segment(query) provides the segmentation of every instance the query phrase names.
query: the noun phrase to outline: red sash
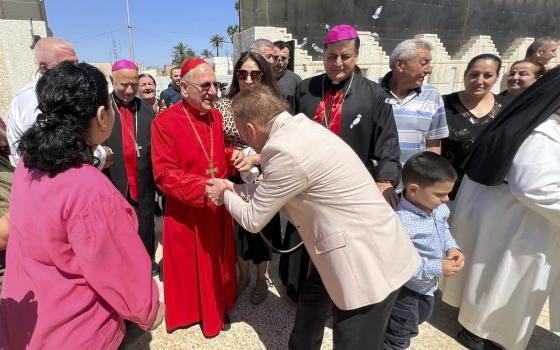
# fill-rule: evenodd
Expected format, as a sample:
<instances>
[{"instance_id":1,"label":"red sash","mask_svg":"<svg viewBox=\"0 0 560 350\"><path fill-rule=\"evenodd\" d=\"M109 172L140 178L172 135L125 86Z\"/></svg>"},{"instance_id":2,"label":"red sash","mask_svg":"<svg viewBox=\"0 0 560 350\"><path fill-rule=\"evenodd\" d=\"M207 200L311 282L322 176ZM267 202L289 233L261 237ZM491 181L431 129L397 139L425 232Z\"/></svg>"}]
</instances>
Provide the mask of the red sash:
<instances>
[{"instance_id":1,"label":"red sash","mask_svg":"<svg viewBox=\"0 0 560 350\"><path fill-rule=\"evenodd\" d=\"M135 202L137 202L137 158L136 145L134 133L134 109L130 106L123 106L122 104L118 104L119 112L121 120L123 148L123 153L130 194L131 199Z\"/></svg>"},{"instance_id":2,"label":"red sash","mask_svg":"<svg viewBox=\"0 0 560 350\"><path fill-rule=\"evenodd\" d=\"M315 113L314 121L325 126L330 130L337 135L341 134L340 133L340 126L342 110L342 106L344 99L344 89L340 89L333 96L331 91L327 91L324 95L323 99L319 104ZM327 112L327 106L330 106L330 110Z\"/></svg>"}]
</instances>

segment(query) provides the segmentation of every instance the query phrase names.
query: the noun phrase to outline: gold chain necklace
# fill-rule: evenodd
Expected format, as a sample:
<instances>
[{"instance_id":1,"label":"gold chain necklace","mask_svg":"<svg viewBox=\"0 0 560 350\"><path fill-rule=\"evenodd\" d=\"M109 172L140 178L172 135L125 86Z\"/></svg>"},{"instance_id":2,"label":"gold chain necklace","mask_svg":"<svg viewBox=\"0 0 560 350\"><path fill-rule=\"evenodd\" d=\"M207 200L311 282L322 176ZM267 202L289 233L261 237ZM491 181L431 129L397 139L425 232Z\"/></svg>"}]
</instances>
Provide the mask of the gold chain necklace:
<instances>
[{"instance_id":1,"label":"gold chain necklace","mask_svg":"<svg viewBox=\"0 0 560 350\"><path fill-rule=\"evenodd\" d=\"M210 175L213 179L215 177L214 174L218 172L218 168L213 166L213 139L212 124L211 117L212 116L208 115L208 119L210 127L210 158L208 155L205 148L203 143L193 123L189 114L183 104L180 102L184 112L192 128L201 147L204 155L208 162L208 168L206 171L206 175Z\"/></svg>"},{"instance_id":2,"label":"gold chain necklace","mask_svg":"<svg viewBox=\"0 0 560 350\"><path fill-rule=\"evenodd\" d=\"M323 121L326 128L329 128L331 120L329 120L330 118L332 106L325 106L325 108L323 112L323 117L324 117ZM353 72L350 79L348 87L344 94L343 99L341 103L341 109L344 102L351 87L355 73ZM325 100L324 99L324 94L325 80L326 72L323 76L322 81L322 88L321 101ZM327 107L329 107L329 115L327 118ZM334 94L333 96L332 94L333 98L334 100ZM342 119L342 114L341 117Z\"/></svg>"}]
</instances>

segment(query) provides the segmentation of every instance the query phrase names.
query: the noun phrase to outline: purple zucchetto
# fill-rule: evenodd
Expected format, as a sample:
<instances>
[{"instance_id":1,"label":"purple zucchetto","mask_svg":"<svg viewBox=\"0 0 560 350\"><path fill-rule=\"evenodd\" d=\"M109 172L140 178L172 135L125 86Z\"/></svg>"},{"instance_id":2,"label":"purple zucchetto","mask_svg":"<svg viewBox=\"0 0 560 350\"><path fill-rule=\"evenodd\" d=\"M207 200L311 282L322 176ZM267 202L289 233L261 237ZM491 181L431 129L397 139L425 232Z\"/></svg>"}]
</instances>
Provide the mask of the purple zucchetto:
<instances>
[{"instance_id":1,"label":"purple zucchetto","mask_svg":"<svg viewBox=\"0 0 560 350\"><path fill-rule=\"evenodd\" d=\"M324 42L325 45L335 42L357 38L358 34L354 27L346 24L342 24L334 27L329 31L325 37Z\"/></svg>"},{"instance_id":2,"label":"purple zucchetto","mask_svg":"<svg viewBox=\"0 0 560 350\"><path fill-rule=\"evenodd\" d=\"M112 65L112 72L113 72L124 69L129 69L138 70L138 68L136 64L132 61L126 59L122 59L117 61Z\"/></svg>"}]
</instances>

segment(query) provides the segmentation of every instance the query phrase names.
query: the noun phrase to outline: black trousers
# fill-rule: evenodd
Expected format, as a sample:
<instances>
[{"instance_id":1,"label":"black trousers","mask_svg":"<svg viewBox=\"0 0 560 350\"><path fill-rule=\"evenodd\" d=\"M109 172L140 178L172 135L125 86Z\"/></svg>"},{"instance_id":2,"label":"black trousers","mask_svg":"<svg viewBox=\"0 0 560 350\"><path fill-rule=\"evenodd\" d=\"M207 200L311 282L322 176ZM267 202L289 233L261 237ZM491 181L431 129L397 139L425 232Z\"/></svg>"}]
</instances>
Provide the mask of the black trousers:
<instances>
[{"instance_id":1,"label":"black trousers","mask_svg":"<svg viewBox=\"0 0 560 350\"><path fill-rule=\"evenodd\" d=\"M394 291L382 302L351 310L341 310L333 304L322 282L317 270L313 268L299 295L295 324L290 337L289 344L289 350L320 350L326 323L331 312L333 317L333 346L335 350L376 349L383 349L383 338L392 307L399 291Z\"/></svg>"},{"instance_id":2,"label":"black trousers","mask_svg":"<svg viewBox=\"0 0 560 350\"><path fill-rule=\"evenodd\" d=\"M388 350L392 350L407 349L410 345L410 340L418 334L418 325L429 319L432 313L434 301L434 297L421 294L402 286L395 302L390 318L385 335L384 345L383 349Z\"/></svg>"},{"instance_id":3,"label":"black trousers","mask_svg":"<svg viewBox=\"0 0 560 350\"><path fill-rule=\"evenodd\" d=\"M155 209L153 203L150 203L151 206L147 208L143 207L139 204L131 200L129 195L128 200L131 205L134 209L138 219L138 233L149 256L153 263L155 259L156 244L155 237L155 224L154 213Z\"/></svg>"}]
</instances>

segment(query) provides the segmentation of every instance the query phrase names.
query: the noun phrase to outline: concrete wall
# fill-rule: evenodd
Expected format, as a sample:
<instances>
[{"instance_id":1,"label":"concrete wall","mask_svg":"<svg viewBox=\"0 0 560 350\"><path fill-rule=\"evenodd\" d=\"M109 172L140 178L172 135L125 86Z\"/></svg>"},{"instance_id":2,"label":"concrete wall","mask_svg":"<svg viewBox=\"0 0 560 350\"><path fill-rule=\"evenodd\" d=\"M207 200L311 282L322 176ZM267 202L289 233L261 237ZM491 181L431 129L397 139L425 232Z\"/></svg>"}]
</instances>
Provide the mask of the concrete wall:
<instances>
[{"instance_id":1,"label":"concrete wall","mask_svg":"<svg viewBox=\"0 0 560 350\"><path fill-rule=\"evenodd\" d=\"M0 79L3 88L0 91L0 117L6 119L8 107L13 97L33 76L36 70L34 60L33 50L31 48L32 41L30 31L30 25L28 20L10 20L2 19L0 22ZM47 37L47 26L45 21L33 21L33 28L34 34L43 37Z\"/></svg>"},{"instance_id":2,"label":"concrete wall","mask_svg":"<svg viewBox=\"0 0 560 350\"><path fill-rule=\"evenodd\" d=\"M500 76L500 80L505 76L511 64L519 59L523 59L527 48L535 39L529 37L517 38L503 53L497 50L491 36L477 35L470 38L454 56L450 56L441 41L436 34L419 34L414 37L424 39L433 44L434 48L432 52L434 66L433 73L428 77L427 82L436 86L442 95L463 89L463 74L469 60L476 55L483 53L491 53L500 56L503 62L502 74ZM294 38L285 28L277 27L253 27L235 35L234 40L235 57L238 57L240 53L248 49L256 38L265 38L272 41L281 40L288 41L295 40L294 65L294 72L304 78L315 76L324 72L323 62L315 60L309 55L308 50L313 50L311 41L301 48L302 38ZM367 78L375 81L389 71L389 53L385 52L379 44L373 37L371 32L359 31L361 43L358 64ZM560 57L557 57L549 63L549 68L560 64ZM496 93L500 91L500 81L498 81L492 90ZM317 46L322 48L322 43L317 42Z\"/></svg>"}]
</instances>

